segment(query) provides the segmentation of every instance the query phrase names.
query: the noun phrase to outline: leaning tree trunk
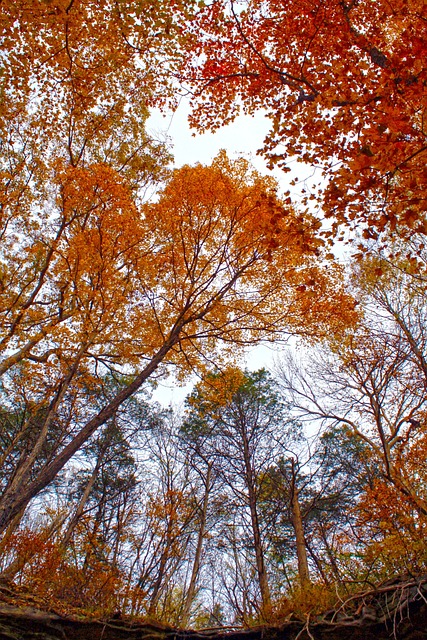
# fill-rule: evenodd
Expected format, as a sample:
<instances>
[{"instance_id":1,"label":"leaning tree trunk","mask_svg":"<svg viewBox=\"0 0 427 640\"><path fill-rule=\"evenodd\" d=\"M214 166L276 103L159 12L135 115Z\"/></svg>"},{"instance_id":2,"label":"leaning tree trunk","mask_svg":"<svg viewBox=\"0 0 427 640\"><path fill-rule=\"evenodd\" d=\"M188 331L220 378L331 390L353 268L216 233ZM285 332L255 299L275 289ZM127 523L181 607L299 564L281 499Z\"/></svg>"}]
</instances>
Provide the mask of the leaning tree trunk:
<instances>
[{"instance_id":1,"label":"leaning tree trunk","mask_svg":"<svg viewBox=\"0 0 427 640\"><path fill-rule=\"evenodd\" d=\"M134 380L117 393L113 399L96 415L91 419L87 423L51 462L42 468L34 479L29 482L28 473L31 469L28 463L11 486L7 489L0 499L0 533L4 532L10 523L21 510L25 508L36 495L51 483L59 472L82 446L86 443L95 431L112 417L123 402L134 394L152 374L179 340L181 331L185 323L183 320L181 324L177 323L164 343L143 370L136 376Z\"/></svg>"},{"instance_id":2,"label":"leaning tree trunk","mask_svg":"<svg viewBox=\"0 0 427 640\"><path fill-rule=\"evenodd\" d=\"M66 530L60 542L61 548L65 551L67 548L76 527L82 515L97 477L102 460L102 455L100 454L97 460L96 464L88 481L76 509L69 522Z\"/></svg>"}]
</instances>

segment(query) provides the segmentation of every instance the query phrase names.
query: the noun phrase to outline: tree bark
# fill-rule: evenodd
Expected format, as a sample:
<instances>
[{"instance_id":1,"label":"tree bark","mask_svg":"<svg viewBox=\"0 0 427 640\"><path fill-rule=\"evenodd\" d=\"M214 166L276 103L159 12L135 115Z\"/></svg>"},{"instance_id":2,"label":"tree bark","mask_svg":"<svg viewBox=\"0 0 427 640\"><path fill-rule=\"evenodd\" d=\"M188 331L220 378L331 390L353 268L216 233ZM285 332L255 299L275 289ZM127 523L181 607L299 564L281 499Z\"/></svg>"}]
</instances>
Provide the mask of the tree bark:
<instances>
[{"instance_id":1,"label":"tree bark","mask_svg":"<svg viewBox=\"0 0 427 640\"><path fill-rule=\"evenodd\" d=\"M295 461L293 457L291 460L291 470L292 474L291 481L291 498L292 522L295 533L296 541L296 547L298 567L298 573L302 591L311 585L307 556L307 553L300 506L299 501L299 494L296 481L296 476Z\"/></svg>"},{"instance_id":2,"label":"tree bark","mask_svg":"<svg viewBox=\"0 0 427 640\"><path fill-rule=\"evenodd\" d=\"M263 548L257 508L257 499L255 483L251 462L247 433L242 428L244 461L245 465L251 522L255 552L258 578L262 602L262 609L261 613L265 620L268 620L272 610L271 597L267 574L265 564Z\"/></svg>"},{"instance_id":3,"label":"tree bark","mask_svg":"<svg viewBox=\"0 0 427 640\"><path fill-rule=\"evenodd\" d=\"M88 481L75 511L69 522L65 533L61 540L60 544L61 548L65 551L71 539L73 533L82 515L87 502L98 474L102 459L102 455L100 454L97 460L96 464Z\"/></svg>"},{"instance_id":4,"label":"tree bark","mask_svg":"<svg viewBox=\"0 0 427 640\"><path fill-rule=\"evenodd\" d=\"M195 596L196 586L200 568L201 557L206 528L207 514L208 511L209 497L211 486L212 464L208 463L207 473L205 481L205 490L201 514L196 550L192 568L192 572L185 600L181 617L181 623L184 628L187 625L189 620L191 607Z\"/></svg>"},{"instance_id":5,"label":"tree bark","mask_svg":"<svg viewBox=\"0 0 427 640\"><path fill-rule=\"evenodd\" d=\"M79 432L49 464L42 468L34 480L28 483L28 472L29 466L25 464L25 470L16 477L15 481L2 496L0 500L0 533L4 531L16 515L41 491L52 482L58 473L98 428L111 418L123 402L136 392L156 369L173 347L179 342L182 326L178 325L174 328L169 337L147 365L133 381L125 387L95 416L90 420L86 424Z\"/></svg>"}]
</instances>

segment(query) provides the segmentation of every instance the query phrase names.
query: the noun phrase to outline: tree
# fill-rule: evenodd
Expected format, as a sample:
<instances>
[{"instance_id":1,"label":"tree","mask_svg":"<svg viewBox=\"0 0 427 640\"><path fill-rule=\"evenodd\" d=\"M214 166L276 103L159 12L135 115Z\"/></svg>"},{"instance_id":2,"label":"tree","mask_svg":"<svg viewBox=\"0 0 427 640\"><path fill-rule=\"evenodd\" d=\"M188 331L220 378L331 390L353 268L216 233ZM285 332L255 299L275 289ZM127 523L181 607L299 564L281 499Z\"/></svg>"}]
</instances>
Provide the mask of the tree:
<instances>
[{"instance_id":1,"label":"tree","mask_svg":"<svg viewBox=\"0 0 427 640\"><path fill-rule=\"evenodd\" d=\"M196 478L193 490L193 499L201 491L201 495L196 504L196 515L197 529L194 553L191 565L190 578L185 590L185 597L180 618L181 626L188 626L192 607L196 599L204 549L208 531L208 527L215 519L211 503L218 480L218 474L215 469L215 462L213 453L206 449L206 438L209 438L209 434L188 429L182 424L179 435L182 447L188 458L188 463Z\"/></svg>"},{"instance_id":2,"label":"tree","mask_svg":"<svg viewBox=\"0 0 427 640\"><path fill-rule=\"evenodd\" d=\"M268 468L264 483L261 507L264 515L270 522L274 521L274 529L271 535L271 550L270 555L278 558L279 562L285 564L284 550L286 545L280 530L284 522L291 524L292 529L290 546L296 554L299 586L302 592L307 591L311 584L304 527L306 514L302 510L301 502L300 473L300 464L298 458L295 454L286 459L282 457Z\"/></svg>"},{"instance_id":3,"label":"tree","mask_svg":"<svg viewBox=\"0 0 427 640\"><path fill-rule=\"evenodd\" d=\"M378 469L367 444L343 425L333 427L322 433L313 455L314 469L314 482L308 485L305 504L307 509L306 538L310 555L326 584L334 583L348 591L348 582L370 580L370 566L359 561L363 553L363 540L355 534L356 523L358 516L360 500L378 476Z\"/></svg>"},{"instance_id":4,"label":"tree","mask_svg":"<svg viewBox=\"0 0 427 640\"><path fill-rule=\"evenodd\" d=\"M367 445L374 460L379 464L384 481L392 485L411 505L420 518L425 518L427 511L426 495L421 478L424 474L420 460L421 452L425 447L426 373L425 350L426 346L425 323L425 281L420 277L415 278L403 270L404 262L395 265L377 256L368 256L355 269L355 291L365 312L356 331L349 332L346 338L337 342L332 339L324 348L318 350L318 358L312 358L306 374L293 363L284 367L282 373L283 384L290 394L291 401L305 419L319 420L324 424L344 425Z\"/></svg>"},{"instance_id":5,"label":"tree","mask_svg":"<svg viewBox=\"0 0 427 640\"><path fill-rule=\"evenodd\" d=\"M147 434L147 439L140 453L145 458L144 463L140 465L139 505L131 535L131 557L129 583L134 596L134 605L137 612L143 610L151 617L160 620L179 622L182 616L186 591L185 578L189 561L191 540L194 534L198 508L198 488L194 486L188 456L180 448L177 433L177 419L173 409L158 412L157 420Z\"/></svg>"},{"instance_id":6,"label":"tree","mask_svg":"<svg viewBox=\"0 0 427 640\"><path fill-rule=\"evenodd\" d=\"M333 583L340 591L350 577L351 567L345 562L347 555L351 560L360 554L362 546L353 533L357 517L356 513L358 500L365 492L374 474L368 465L367 446L344 428L334 427L319 435L303 435L303 431L288 450L275 462L269 466L265 474L260 504L263 520L271 523L269 535L269 564L281 584L285 583L291 593L296 591L307 597L320 578L324 587L328 589Z\"/></svg>"},{"instance_id":7,"label":"tree","mask_svg":"<svg viewBox=\"0 0 427 640\"><path fill-rule=\"evenodd\" d=\"M48 4L26 0L8 0L2 3L0 13L0 33L2 37L2 104L0 112L0 126L4 135L3 158L11 160L19 149L26 159L44 163L60 139L69 162L74 167L94 156L116 160L118 167L140 163L143 147L140 135L143 131L149 105L156 101L163 102L171 93L170 79L172 70L184 53L183 44L190 38L185 26L193 15L196 3L176 1L172 13L169 3L161 0L141 3L136 0L122 0L118 2L86 0L54 0ZM25 178L26 171L10 162L11 180Z\"/></svg>"},{"instance_id":8,"label":"tree","mask_svg":"<svg viewBox=\"0 0 427 640\"><path fill-rule=\"evenodd\" d=\"M52 484L39 497L36 513L41 517L45 514L44 534L47 539L65 559L74 558L77 571L84 573L92 569L91 559L102 560L104 565L119 566L124 559L123 546L136 499L137 469L135 458L135 448L142 445L144 434L156 419L156 413L140 398L134 397L123 404L119 411L81 449L75 464L57 476ZM11 581L18 573L26 575L25 564L33 560L28 549L24 554L17 553L12 563L2 569L0 581ZM51 446L57 436L55 432L51 433L45 448L35 462L31 477L35 477L51 458ZM102 389L98 389L97 397L89 396L89 402L95 407L101 408L106 398ZM29 510L21 523L21 528L33 530L34 510ZM104 385L105 392L120 388L117 382L106 379ZM1 540L2 547L6 546L17 522ZM21 441L21 455L28 455ZM55 579L53 575L48 580L49 584ZM129 446L132 439L133 449ZM78 550L84 547L84 553ZM77 543L74 538L81 538Z\"/></svg>"},{"instance_id":9,"label":"tree","mask_svg":"<svg viewBox=\"0 0 427 640\"><path fill-rule=\"evenodd\" d=\"M271 611L271 592L268 579L266 561L266 539L260 519L259 500L263 473L269 463L274 459L281 444L292 429L292 425L274 387L273 382L265 370L252 373L230 368L223 372L209 375L204 382L199 384L187 399L188 412L183 425L184 432L204 436L206 451L211 451L215 457L215 464L230 495L229 501L230 509L237 512L241 530L244 536L245 520L249 519L250 545L254 550L257 580L261 597L260 616L268 616Z\"/></svg>"},{"instance_id":10,"label":"tree","mask_svg":"<svg viewBox=\"0 0 427 640\"><path fill-rule=\"evenodd\" d=\"M424 542L427 529L427 519L416 511L411 500L383 478L377 476L372 484L368 485L360 496L353 513L354 519L354 531L359 540L359 573L367 575L371 581L379 581L387 579L391 575L405 574L414 575L423 575L427 566L427 559ZM425 477L423 470L425 463L425 451L420 450L420 457L413 456L408 465L411 475Z\"/></svg>"},{"instance_id":11,"label":"tree","mask_svg":"<svg viewBox=\"0 0 427 640\"><path fill-rule=\"evenodd\" d=\"M426 7L423 0L371 1L311 0L295 3L278 0L223 0L206 5L192 25L199 37L181 73L193 94L194 110L191 121L201 130L230 122L241 109L248 114L263 109L272 122L263 150L271 164L277 164L287 170L288 159L295 157L319 169L312 196L306 195L305 203L316 197L332 224L332 233L344 236L345 231L338 226L344 223L361 230L366 238L376 237L385 230L409 238L416 231L426 234L426 133L424 125L426 110L426 48L427 36Z\"/></svg>"},{"instance_id":12,"label":"tree","mask_svg":"<svg viewBox=\"0 0 427 640\"><path fill-rule=\"evenodd\" d=\"M19 464L0 501L0 530L4 528L39 491L46 487L83 444L147 381L163 362L176 365L182 373L220 356L234 345L243 345L268 337L272 339L288 331L308 336L333 331L354 318L354 303L342 290L339 268L319 266L318 243L313 232L317 225L313 218L301 218L275 196L274 183L251 170L245 161L230 162L222 153L209 168L199 165L175 171L156 202L136 208L125 182L104 165L64 171L49 219L42 220L46 235L30 249L10 240L5 264L17 263L10 271L10 286L5 287L3 386L8 391L11 404L20 392L44 417L32 450ZM126 375L118 392L110 394L103 408L87 420L87 407L81 394L82 387L96 390L106 370ZM63 430L51 460L29 482L34 464L54 422L59 420ZM17 265L29 273L27 287L15 295Z\"/></svg>"}]
</instances>

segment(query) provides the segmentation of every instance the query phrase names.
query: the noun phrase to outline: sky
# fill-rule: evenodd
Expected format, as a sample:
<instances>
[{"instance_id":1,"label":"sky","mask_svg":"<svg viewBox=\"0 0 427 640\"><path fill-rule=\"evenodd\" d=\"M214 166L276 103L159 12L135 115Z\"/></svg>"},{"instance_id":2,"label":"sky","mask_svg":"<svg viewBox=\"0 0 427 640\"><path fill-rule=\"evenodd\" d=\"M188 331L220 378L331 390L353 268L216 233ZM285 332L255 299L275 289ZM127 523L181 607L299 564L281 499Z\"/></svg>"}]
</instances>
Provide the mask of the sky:
<instances>
[{"instance_id":1,"label":"sky","mask_svg":"<svg viewBox=\"0 0 427 640\"><path fill-rule=\"evenodd\" d=\"M147 124L147 128L153 132L166 132L171 138L175 160L175 164L178 168L184 164L193 164L197 162L210 163L221 149L226 149L231 157L243 156L252 161L256 168L263 172L267 171L265 163L262 159L256 156L256 150L260 147L269 127L269 121L261 112L254 117L241 115L231 124L223 127L214 133L207 132L200 134L190 129L187 120L189 109L188 102L182 100L178 110L172 114L163 114L158 110L153 111L152 115Z\"/></svg>"},{"instance_id":2,"label":"sky","mask_svg":"<svg viewBox=\"0 0 427 640\"><path fill-rule=\"evenodd\" d=\"M162 136L166 133L170 139L176 167L199 162L209 164L221 149L225 149L231 158L244 157L251 162L260 173L273 175L278 182L279 192L291 189L293 198L298 201L299 194L297 189L289 186L290 181L297 176L302 186L309 178L311 170L294 161L289 163L292 172L284 173L278 169L269 172L265 159L255 153L262 145L269 128L269 119L261 112L253 116L241 115L232 123L213 133L208 132L200 134L190 129L187 120L189 105L183 100L175 114L163 114L159 111L154 111L147 124L147 128L150 133ZM249 348L241 366L254 370L264 367L271 368L280 355L279 349L266 345ZM180 387L171 379L160 382L152 397L167 407L170 403L179 405L192 388L192 384Z\"/></svg>"},{"instance_id":3,"label":"sky","mask_svg":"<svg viewBox=\"0 0 427 640\"><path fill-rule=\"evenodd\" d=\"M264 174L274 175L279 185L279 190L285 191L290 189L294 198L298 200L301 188L309 183L312 169L297 162L295 158L289 160L288 165L291 170L288 174L278 169L270 171L264 158L256 153L262 146L270 125L268 117L260 110L255 116L240 115L230 124L221 128L214 133L207 132L202 134L190 129L187 119L190 110L188 102L183 98L177 112L164 114L159 110L154 110L147 124L147 129L153 133L167 134L172 142L176 168L186 164L194 164L198 162L209 164L221 149L225 149L231 158L242 156L251 162L257 170ZM290 187L290 181L297 176L302 186Z\"/></svg>"}]
</instances>

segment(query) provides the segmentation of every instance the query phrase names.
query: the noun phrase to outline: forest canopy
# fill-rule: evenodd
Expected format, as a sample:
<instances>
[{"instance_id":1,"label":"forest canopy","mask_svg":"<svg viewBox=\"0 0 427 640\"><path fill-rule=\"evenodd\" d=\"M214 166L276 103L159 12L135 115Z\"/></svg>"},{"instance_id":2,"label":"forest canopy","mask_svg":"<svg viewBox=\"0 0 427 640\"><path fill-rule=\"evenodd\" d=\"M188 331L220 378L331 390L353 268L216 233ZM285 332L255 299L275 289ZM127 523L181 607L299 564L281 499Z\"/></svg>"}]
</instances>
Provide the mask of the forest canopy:
<instances>
[{"instance_id":1,"label":"forest canopy","mask_svg":"<svg viewBox=\"0 0 427 640\"><path fill-rule=\"evenodd\" d=\"M269 0L196 2L60 0L4 0L0 5L1 58L0 155L0 582L35 592L64 611L83 611L87 615L140 615L183 627L250 626L323 610L360 589L399 574L416 576L426 572L427 497L425 491L427 354L426 349L426 131L426 8L421 0L285 3ZM148 132L147 123L152 106L173 109L186 93L194 105L190 121L201 131L228 123L240 112L266 112L272 125L261 154L285 171L290 157L312 166L319 181L299 204L272 178L222 151L209 163L175 167L167 140ZM177 382L197 380L182 409L159 407L149 395L155 381L173 373ZM276 348L290 340L300 351L287 349L274 371L246 369L242 364L246 348L265 341ZM336 243L346 237L352 258L336 257Z\"/></svg>"},{"instance_id":2,"label":"forest canopy","mask_svg":"<svg viewBox=\"0 0 427 640\"><path fill-rule=\"evenodd\" d=\"M322 208L323 215L331 220L333 236L341 236L346 225L359 230L365 239L386 237L390 232L408 239L415 233L426 233L426 138L425 119L426 97L426 6L423 0L376 1L308 0L296 3L277 0L218 0L207 4L191 24L198 36L184 67L194 98L193 123L200 128L218 126L233 119L241 109L252 114L261 109L267 113L272 124L263 149L270 162L288 170L289 158L296 158L317 168L312 194Z\"/></svg>"}]
</instances>

